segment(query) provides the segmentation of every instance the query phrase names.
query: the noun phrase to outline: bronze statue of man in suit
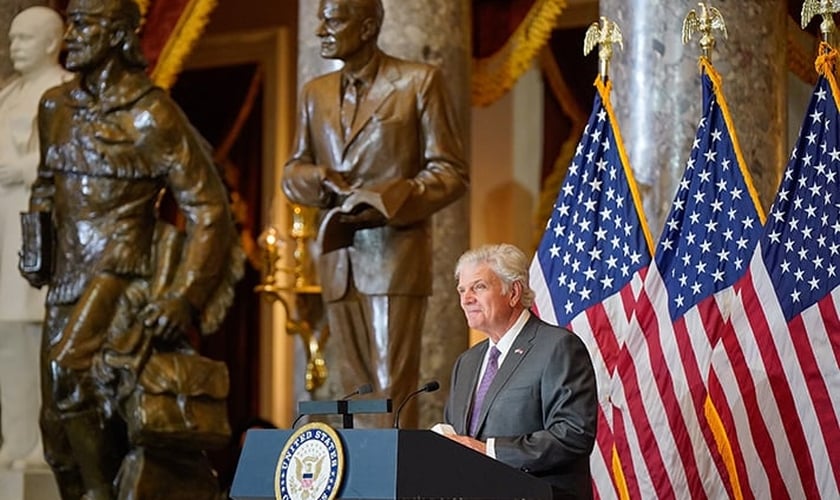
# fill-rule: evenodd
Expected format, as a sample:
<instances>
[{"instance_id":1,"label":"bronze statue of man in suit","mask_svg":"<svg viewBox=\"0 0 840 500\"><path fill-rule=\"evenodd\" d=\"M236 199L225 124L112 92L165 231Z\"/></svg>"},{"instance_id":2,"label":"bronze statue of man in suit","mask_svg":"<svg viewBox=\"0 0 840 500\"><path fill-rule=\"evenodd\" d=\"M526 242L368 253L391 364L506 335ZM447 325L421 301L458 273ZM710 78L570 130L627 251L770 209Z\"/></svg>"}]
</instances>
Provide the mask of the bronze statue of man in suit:
<instances>
[{"instance_id":1,"label":"bronze statue of man in suit","mask_svg":"<svg viewBox=\"0 0 840 500\"><path fill-rule=\"evenodd\" d=\"M597 425L597 393L593 366L584 342L570 331L545 323L528 311L535 295L529 285L529 260L519 249L509 244L483 246L465 253L458 261L455 273L461 305L470 327L486 334L488 339L463 353L454 364L450 393L445 412L445 420L455 432L448 437L511 466L542 478L554 487L557 498L585 499L592 497L589 457L594 445Z\"/></svg>"},{"instance_id":2,"label":"bronze statue of man in suit","mask_svg":"<svg viewBox=\"0 0 840 500\"><path fill-rule=\"evenodd\" d=\"M320 0L317 35L321 40L321 57L343 60L343 68L305 83L299 101L297 132L292 155L284 170L283 189L290 201L329 210L325 239L339 239L342 243L324 246L319 268L329 327L341 341L341 376L347 392L362 384L371 383L381 396L391 397L397 404L417 388L423 319L428 297L432 290L432 262L431 215L464 194L469 180L461 140L439 69L431 65L394 58L381 51L376 42L383 19L382 0ZM417 409L410 405L402 415L408 427L417 425ZM362 420L362 426L391 426L387 416ZM343 233L341 238L333 238L332 231Z\"/></svg>"},{"instance_id":3,"label":"bronze statue of man in suit","mask_svg":"<svg viewBox=\"0 0 840 500\"><path fill-rule=\"evenodd\" d=\"M218 326L232 297L237 274L237 240L225 190L212 159L210 149L169 96L147 77L137 34L141 15L134 0L70 0L67 10L66 67L77 75L72 81L46 91L39 108L40 161L29 204L31 214L41 214L56 227L53 255L44 255L41 269L28 268L37 238L26 240L20 269L33 286L48 285L42 354L42 395L41 424L46 458L56 477L63 500L110 500L116 498L218 498L218 488L208 463L200 450L157 449L154 443L133 443L131 422L150 417L125 410L126 393L136 396L140 367L157 350L191 354L184 335L189 327L211 332ZM157 204L164 190L172 194L187 224L183 236L157 218ZM160 458L168 464L155 470L161 473L171 472L174 484L162 479L143 481L143 472ZM123 379L114 374L130 367L138 368ZM139 486L144 492L123 490ZM189 457L178 463L174 457Z\"/></svg>"}]
</instances>

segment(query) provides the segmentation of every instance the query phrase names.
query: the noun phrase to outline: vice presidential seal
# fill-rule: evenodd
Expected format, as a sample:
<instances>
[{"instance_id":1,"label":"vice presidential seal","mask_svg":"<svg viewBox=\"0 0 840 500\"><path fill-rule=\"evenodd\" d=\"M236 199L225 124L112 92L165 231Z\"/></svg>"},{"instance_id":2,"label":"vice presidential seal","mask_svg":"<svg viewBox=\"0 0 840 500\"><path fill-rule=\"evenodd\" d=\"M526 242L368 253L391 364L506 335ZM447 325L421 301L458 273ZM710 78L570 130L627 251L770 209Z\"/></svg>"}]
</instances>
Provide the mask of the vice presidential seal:
<instances>
[{"instance_id":1,"label":"vice presidential seal","mask_svg":"<svg viewBox=\"0 0 840 500\"><path fill-rule=\"evenodd\" d=\"M278 460L275 473L275 495L277 500L331 500L335 498L340 488L344 466L343 449L338 435L334 429L323 423L311 423L303 426L290 436Z\"/></svg>"}]
</instances>

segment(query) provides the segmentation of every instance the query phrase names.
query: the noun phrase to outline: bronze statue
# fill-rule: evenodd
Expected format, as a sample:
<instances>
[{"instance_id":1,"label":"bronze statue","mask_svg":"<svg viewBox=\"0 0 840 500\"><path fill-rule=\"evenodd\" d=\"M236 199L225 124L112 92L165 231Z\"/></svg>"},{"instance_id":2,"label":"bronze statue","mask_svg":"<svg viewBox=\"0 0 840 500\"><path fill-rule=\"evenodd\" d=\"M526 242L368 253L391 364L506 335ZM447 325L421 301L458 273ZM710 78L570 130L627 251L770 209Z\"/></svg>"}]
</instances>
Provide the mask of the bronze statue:
<instances>
[{"instance_id":1,"label":"bronze statue","mask_svg":"<svg viewBox=\"0 0 840 500\"><path fill-rule=\"evenodd\" d=\"M298 124L293 153L284 170L283 189L290 201L327 210L322 222L319 270L330 330L342 347L340 371L347 392L370 382L379 393L399 403L412 391L417 390L423 319L428 296L432 293L432 264L431 215L464 194L469 181L460 136L439 69L426 64L397 59L382 52L376 43L384 16L381 0L320 0L318 36L321 40L321 56L344 61L343 69L313 79L304 85L299 101ZM363 426L391 426L393 417L388 416L356 420ZM406 426L417 426L417 410L411 405L402 415Z\"/></svg>"},{"instance_id":2,"label":"bronze statue","mask_svg":"<svg viewBox=\"0 0 840 500\"><path fill-rule=\"evenodd\" d=\"M224 407L228 381L225 366L194 354L184 334L193 326L208 334L217 328L233 296L232 286L242 273L242 262L226 194L206 144L173 101L147 77L137 35L141 15L133 0L70 0L68 7L67 54L66 67L77 75L73 81L48 91L41 101L38 118L41 158L30 201L30 216L24 216L24 247L20 265L25 276L34 286L48 285L42 354L42 396L41 425L46 458L54 472L63 499L101 500L119 498L216 499L219 489L202 449L225 442L229 434ZM186 222L185 235L157 218L156 206L165 189L173 196ZM37 253L50 248L50 224L54 225L53 252Z\"/></svg>"}]
</instances>

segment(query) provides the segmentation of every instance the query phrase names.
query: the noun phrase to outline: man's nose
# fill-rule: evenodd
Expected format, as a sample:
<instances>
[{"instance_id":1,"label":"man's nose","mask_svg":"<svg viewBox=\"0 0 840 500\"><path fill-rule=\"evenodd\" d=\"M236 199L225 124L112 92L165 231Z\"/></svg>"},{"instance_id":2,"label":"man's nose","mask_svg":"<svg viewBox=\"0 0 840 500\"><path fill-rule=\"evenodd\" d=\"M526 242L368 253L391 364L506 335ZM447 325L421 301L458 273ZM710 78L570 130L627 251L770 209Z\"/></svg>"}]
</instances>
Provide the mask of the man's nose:
<instances>
[{"instance_id":1,"label":"man's nose","mask_svg":"<svg viewBox=\"0 0 840 500\"><path fill-rule=\"evenodd\" d=\"M325 29L325 24L323 21L319 22L315 30L315 35L319 37L322 37L327 36L326 27Z\"/></svg>"}]
</instances>

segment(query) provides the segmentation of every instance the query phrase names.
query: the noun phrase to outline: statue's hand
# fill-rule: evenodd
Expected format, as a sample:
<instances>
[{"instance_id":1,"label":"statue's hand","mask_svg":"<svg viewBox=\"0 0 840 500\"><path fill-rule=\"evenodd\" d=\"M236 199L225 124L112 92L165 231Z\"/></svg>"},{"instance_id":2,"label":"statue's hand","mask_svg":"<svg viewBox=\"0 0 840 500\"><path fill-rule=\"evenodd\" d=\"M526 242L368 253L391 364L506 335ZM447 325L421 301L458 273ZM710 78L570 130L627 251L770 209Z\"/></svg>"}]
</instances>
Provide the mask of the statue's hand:
<instances>
[{"instance_id":1,"label":"statue's hand","mask_svg":"<svg viewBox=\"0 0 840 500\"><path fill-rule=\"evenodd\" d=\"M329 192L334 194L340 198L348 197L354 190L354 187L349 184L345 179L342 174L334 170L326 169L324 172L324 178L322 182L324 188Z\"/></svg>"},{"instance_id":2,"label":"statue's hand","mask_svg":"<svg viewBox=\"0 0 840 500\"><path fill-rule=\"evenodd\" d=\"M361 208L357 208L349 213L340 215L340 221L344 224L354 227L356 229L364 229L383 226L387 224L387 218L377 210L369 206L362 206Z\"/></svg>"},{"instance_id":3,"label":"statue's hand","mask_svg":"<svg viewBox=\"0 0 840 500\"><path fill-rule=\"evenodd\" d=\"M166 342L173 342L192 325L192 306L183 298L166 298L151 302L141 311L140 316L146 327L152 331L153 335L160 338Z\"/></svg>"},{"instance_id":4,"label":"statue's hand","mask_svg":"<svg viewBox=\"0 0 840 500\"><path fill-rule=\"evenodd\" d=\"M39 289L48 284L50 279L44 273L38 272L32 272L24 271L19 269L21 274L27 281L32 287Z\"/></svg>"}]
</instances>

